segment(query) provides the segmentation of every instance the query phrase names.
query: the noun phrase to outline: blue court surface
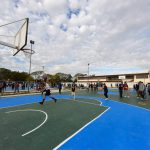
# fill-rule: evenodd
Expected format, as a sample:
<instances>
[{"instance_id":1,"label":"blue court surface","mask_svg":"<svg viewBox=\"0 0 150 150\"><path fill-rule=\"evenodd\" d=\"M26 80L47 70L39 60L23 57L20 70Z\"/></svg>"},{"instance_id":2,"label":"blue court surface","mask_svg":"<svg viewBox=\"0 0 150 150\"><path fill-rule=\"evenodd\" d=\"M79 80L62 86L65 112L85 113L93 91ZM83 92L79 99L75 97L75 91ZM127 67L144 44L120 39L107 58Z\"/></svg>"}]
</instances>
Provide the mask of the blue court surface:
<instances>
[{"instance_id":1,"label":"blue court surface","mask_svg":"<svg viewBox=\"0 0 150 150\"><path fill-rule=\"evenodd\" d=\"M111 100L105 100L101 98L85 96L76 96L76 98L91 99L101 101L103 106L109 107L101 114L96 118L83 127L64 141L53 149L66 150L150 150L150 110L124 103L118 102ZM41 96L37 95L31 96L22 96L7 98L0 98L0 108L12 107L15 106L22 105L39 102L41 100ZM72 97L68 95L55 95L55 97L59 99L63 98L64 99L68 99Z\"/></svg>"}]
</instances>

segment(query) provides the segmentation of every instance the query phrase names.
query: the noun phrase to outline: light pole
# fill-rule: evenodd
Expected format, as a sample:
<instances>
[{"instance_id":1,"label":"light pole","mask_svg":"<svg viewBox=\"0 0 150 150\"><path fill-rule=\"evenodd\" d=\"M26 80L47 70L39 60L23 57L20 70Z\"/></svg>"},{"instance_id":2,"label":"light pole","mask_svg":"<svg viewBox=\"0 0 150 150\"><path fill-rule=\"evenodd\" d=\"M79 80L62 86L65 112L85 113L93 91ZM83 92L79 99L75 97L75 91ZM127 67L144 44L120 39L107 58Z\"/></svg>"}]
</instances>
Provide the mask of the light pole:
<instances>
[{"instance_id":1,"label":"light pole","mask_svg":"<svg viewBox=\"0 0 150 150\"><path fill-rule=\"evenodd\" d=\"M88 62L88 91L89 89L89 66L90 64Z\"/></svg>"},{"instance_id":2,"label":"light pole","mask_svg":"<svg viewBox=\"0 0 150 150\"><path fill-rule=\"evenodd\" d=\"M32 50L32 46L34 43L34 41L32 40L30 40L31 48L30 60L29 73L29 77L30 79L31 67L31 60ZM29 92L30 80L29 78L28 92Z\"/></svg>"},{"instance_id":3,"label":"light pole","mask_svg":"<svg viewBox=\"0 0 150 150\"><path fill-rule=\"evenodd\" d=\"M31 72L31 54L30 57L30 63L29 72L29 76ZM34 41L30 40L31 48L31 53L32 51L32 46L34 43Z\"/></svg>"},{"instance_id":4,"label":"light pole","mask_svg":"<svg viewBox=\"0 0 150 150\"><path fill-rule=\"evenodd\" d=\"M42 66L43 70L43 75L44 73L44 66Z\"/></svg>"}]
</instances>

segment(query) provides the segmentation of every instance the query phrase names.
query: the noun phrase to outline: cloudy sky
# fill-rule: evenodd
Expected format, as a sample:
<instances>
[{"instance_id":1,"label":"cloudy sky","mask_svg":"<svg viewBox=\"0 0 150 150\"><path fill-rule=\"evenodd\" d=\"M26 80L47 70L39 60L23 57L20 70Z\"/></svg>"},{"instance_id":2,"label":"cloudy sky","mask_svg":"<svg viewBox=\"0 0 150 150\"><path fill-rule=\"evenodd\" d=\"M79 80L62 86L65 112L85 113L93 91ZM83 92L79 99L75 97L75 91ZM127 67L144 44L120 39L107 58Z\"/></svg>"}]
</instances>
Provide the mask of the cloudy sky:
<instances>
[{"instance_id":1,"label":"cloudy sky","mask_svg":"<svg viewBox=\"0 0 150 150\"><path fill-rule=\"evenodd\" d=\"M150 0L58 0L2 0L0 7L0 25L25 18L29 17L28 45L25 47L30 47L30 40L34 40L35 44L32 46L36 53L32 57L32 71L42 70L42 65L47 73L54 74L58 72L69 73L73 75L77 73L88 73L88 62L89 64L90 74L97 74L95 75L137 72L141 72L150 70ZM22 51L15 56L12 56L12 49L8 48L4 46L0 46L0 67L4 67L12 70L23 71L29 71L29 59L25 57ZM19 23L18 23L7 26L0 27L0 35L7 35L14 36L19 28ZM0 36L0 40L13 41L8 37Z\"/></svg>"}]
</instances>

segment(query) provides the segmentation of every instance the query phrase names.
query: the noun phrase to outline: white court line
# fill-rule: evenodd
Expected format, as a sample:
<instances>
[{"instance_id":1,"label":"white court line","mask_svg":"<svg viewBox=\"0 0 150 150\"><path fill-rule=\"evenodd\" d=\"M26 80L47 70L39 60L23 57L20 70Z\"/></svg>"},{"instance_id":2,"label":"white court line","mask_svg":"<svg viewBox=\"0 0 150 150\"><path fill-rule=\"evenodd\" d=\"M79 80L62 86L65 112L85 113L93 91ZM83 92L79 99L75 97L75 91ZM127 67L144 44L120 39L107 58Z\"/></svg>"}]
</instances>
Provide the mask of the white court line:
<instances>
[{"instance_id":1,"label":"white court line","mask_svg":"<svg viewBox=\"0 0 150 150\"><path fill-rule=\"evenodd\" d=\"M101 103L99 104L88 102L82 101L75 99L76 100L71 100L75 102L85 103L98 106L101 106Z\"/></svg>"},{"instance_id":2,"label":"white court line","mask_svg":"<svg viewBox=\"0 0 150 150\"><path fill-rule=\"evenodd\" d=\"M28 93L30 94L26 93L28 94L23 94L13 95L9 95L1 96L1 98L8 98L13 97L26 96L36 95L40 95L42 93Z\"/></svg>"},{"instance_id":3,"label":"white court line","mask_svg":"<svg viewBox=\"0 0 150 150\"><path fill-rule=\"evenodd\" d=\"M68 141L81 131L86 127L97 119L101 117L104 113L110 109L110 106L109 108L105 110L105 111L95 118L88 123L84 126L81 128L76 132L65 140L56 147L52 150L57 150L59 148Z\"/></svg>"},{"instance_id":4,"label":"white court line","mask_svg":"<svg viewBox=\"0 0 150 150\"><path fill-rule=\"evenodd\" d=\"M87 97L83 98L79 96L79 97L77 98L82 99L94 100L101 103L99 104L97 104L89 102L81 101L76 99L72 100L70 97L68 100L76 101L84 103L86 103L94 105L102 106L102 104L101 100L98 100L94 97L92 97L92 99ZM103 106L103 107L107 107L108 108L107 106Z\"/></svg>"},{"instance_id":5,"label":"white court line","mask_svg":"<svg viewBox=\"0 0 150 150\"><path fill-rule=\"evenodd\" d=\"M41 112L45 114L45 119L40 125L33 129L21 135L24 136L25 136L33 132L39 128L47 121L48 117L47 113L41 110L27 109L23 110L17 110L5 112L8 113L18 112L25 111L36 111Z\"/></svg>"},{"instance_id":6,"label":"white court line","mask_svg":"<svg viewBox=\"0 0 150 150\"><path fill-rule=\"evenodd\" d=\"M35 93L30 93L22 94L8 95L0 95L0 98L6 98L9 97L7 98L12 97L27 96L36 95L41 95L41 92L37 92ZM59 90L51 90L51 93L59 93L57 91ZM67 92L71 90L69 90L62 90L62 92Z\"/></svg>"}]
</instances>

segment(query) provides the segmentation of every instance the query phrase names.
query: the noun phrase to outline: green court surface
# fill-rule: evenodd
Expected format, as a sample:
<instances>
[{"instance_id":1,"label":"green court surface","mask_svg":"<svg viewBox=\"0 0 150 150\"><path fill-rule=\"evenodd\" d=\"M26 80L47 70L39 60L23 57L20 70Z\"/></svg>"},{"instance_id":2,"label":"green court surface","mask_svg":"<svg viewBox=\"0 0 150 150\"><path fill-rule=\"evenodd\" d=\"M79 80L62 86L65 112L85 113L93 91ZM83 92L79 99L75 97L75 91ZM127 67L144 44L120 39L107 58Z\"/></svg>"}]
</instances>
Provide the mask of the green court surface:
<instances>
[{"instance_id":1,"label":"green court surface","mask_svg":"<svg viewBox=\"0 0 150 150\"><path fill-rule=\"evenodd\" d=\"M0 150L41 150L52 149L76 132L81 128L98 116L108 108L106 107L100 106L100 102L93 100L78 99L78 101L61 99L56 104L52 101L48 101L43 104L45 105L40 105L39 103L35 103L31 104L0 109Z\"/></svg>"}]
</instances>

